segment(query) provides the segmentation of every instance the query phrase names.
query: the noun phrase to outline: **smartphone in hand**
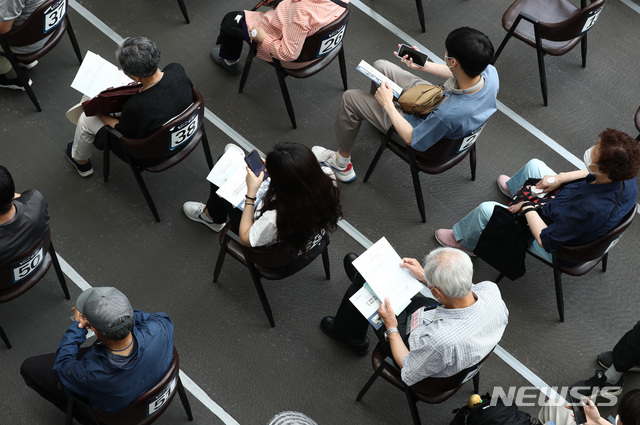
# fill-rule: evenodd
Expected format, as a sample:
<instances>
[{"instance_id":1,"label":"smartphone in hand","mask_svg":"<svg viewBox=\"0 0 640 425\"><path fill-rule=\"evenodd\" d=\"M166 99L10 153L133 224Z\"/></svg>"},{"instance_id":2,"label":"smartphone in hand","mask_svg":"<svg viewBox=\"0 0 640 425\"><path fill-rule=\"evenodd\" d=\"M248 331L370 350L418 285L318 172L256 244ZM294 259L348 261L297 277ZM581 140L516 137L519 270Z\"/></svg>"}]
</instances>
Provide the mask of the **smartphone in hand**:
<instances>
[{"instance_id":1,"label":"smartphone in hand","mask_svg":"<svg viewBox=\"0 0 640 425\"><path fill-rule=\"evenodd\" d=\"M581 425L587 423L586 415L584 410L584 406L579 399L569 395L569 400L574 416L576 424Z\"/></svg>"},{"instance_id":2,"label":"smartphone in hand","mask_svg":"<svg viewBox=\"0 0 640 425\"><path fill-rule=\"evenodd\" d=\"M423 68L429 58L426 54L416 50L406 44L402 44L398 52L397 57L402 58L406 55L409 58L413 60L413 63Z\"/></svg>"},{"instance_id":3,"label":"smartphone in hand","mask_svg":"<svg viewBox=\"0 0 640 425\"><path fill-rule=\"evenodd\" d=\"M253 171L256 176L259 176L261 172L264 172L264 179L268 178L268 173L265 165L257 151L253 150L245 157L245 161L250 169Z\"/></svg>"}]
</instances>

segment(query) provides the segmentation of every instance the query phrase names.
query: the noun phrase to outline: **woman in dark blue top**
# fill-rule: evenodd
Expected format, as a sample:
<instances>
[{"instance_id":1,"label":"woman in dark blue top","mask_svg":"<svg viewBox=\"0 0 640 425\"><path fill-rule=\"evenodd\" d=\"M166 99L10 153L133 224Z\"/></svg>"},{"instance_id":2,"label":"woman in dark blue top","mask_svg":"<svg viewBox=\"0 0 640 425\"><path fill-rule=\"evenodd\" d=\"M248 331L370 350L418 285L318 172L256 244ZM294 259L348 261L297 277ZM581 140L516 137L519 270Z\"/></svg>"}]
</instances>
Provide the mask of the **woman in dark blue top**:
<instances>
[{"instance_id":1,"label":"woman in dark blue top","mask_svg":"<svg viewBox=\"0 0 640 425\"><path fill-rule=\"evenodd\" d=\"M541 179L535 186L547 193L565 184L559 194L540 209L521 203L508 207L511 213L523 213L535 239L528 249L538 256L551 261L551 253L565 245L581 245L595 240L612 230L633 207L637 200L637 185L635 177L640 169L640 146L638 142L626 134L612 129L607 129L600 134L598 142L584 153L585 169L557 174L541 161L536 159L530 161L512 177L501 175L498 179L498 186L503 193L510 197L518 191L525 181L531 178ZM455 247L470 252L474 250L480 236L498 203L489 201L481 204L450 229L439 229L436 233L436 238L442 245Z\"/></svg>"}]
</instances>

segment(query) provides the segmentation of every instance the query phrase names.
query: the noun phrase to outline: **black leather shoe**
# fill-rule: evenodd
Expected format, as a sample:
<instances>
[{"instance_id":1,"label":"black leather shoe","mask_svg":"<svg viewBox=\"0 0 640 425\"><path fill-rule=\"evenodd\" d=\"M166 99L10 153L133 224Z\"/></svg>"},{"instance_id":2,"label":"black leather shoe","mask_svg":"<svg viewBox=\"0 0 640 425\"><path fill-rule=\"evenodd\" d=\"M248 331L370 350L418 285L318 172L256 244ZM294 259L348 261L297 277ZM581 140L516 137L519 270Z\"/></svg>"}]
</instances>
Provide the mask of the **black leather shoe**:
<instances>
[{"instance_id":1,"label":"black leather shoe","mask_svg":"<svg viewBox=\"0 0 640 425\"><path fill-rule=\"evenodd\" d=\"M364 356L368 353L369 349L369 341L367 337L360 341L355 341L349 338L347 338L338 333L334 328L334 316L325 316L321 321L320 326L323 332L333 339L339 340L345 342L356 354L360 356Z\"/></svg>"}]
</instances>

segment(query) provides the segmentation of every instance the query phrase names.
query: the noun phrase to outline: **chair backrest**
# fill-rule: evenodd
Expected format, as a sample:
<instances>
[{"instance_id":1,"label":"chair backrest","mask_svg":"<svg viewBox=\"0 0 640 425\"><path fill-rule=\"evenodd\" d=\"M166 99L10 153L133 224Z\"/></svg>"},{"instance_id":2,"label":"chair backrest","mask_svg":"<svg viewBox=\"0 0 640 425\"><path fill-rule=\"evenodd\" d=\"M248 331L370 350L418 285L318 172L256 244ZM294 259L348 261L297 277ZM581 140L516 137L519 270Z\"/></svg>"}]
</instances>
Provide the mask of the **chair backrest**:
<instances>
[{"instance_id":1,"label":"chair backrest","mask_svg":"<svg viewBox=\"0 0 640 425\"><path fill-rule=\"evenodd\" d=\"M67 24L66 16L67 10L67 0L47 0L34 11L24 23L2 36L9 46L17 47L30 45L35 43L54 33L62 33L66 30Z\"/></svg>"},{"instance_id":2,"label":"chair backrest","mask_svg":"<svg viewBox=\"0 0 640 425\"><path fill-rule=\"evenodd\" d=\"M577 11L575 14L565 21L556 23L548 23L540 22L539 26L540 30L540 34L543 39L554 41L565 41L573 39L587 32L593 26L600 15L606 0L592 0L589 5Z\"/></svg>"},{"instance_id":3,"label":"chair backrest","mask_svg":"<svg viewBox=\"0 0 640 425\"><path fill-rule=\"evenodd\" d=\"M43 237L22 253L0 266L0 302L5 302L15 298L22 294L35 285L47 272L51 264L51 255L49 254L50 238L50 230L48 229Z\"/></svg>"},{"instance_id":4,"label":"chair backrest","mask_svg":"<svg viewBox=\"0 0 640 425\"><path fill-rule=\"evenodd\" d=\"M118 412L105 412L92 408L90 408L102 425L145 425L150 424L156 420L168 407L175 395L178 383L179 373L179 356L177 351L174 346L173 353L173 360L165 374L159 382L136 399L126 408Z\"/></svg>"},{"instance_id":5,"label":"chair backrest","mask_svg":"<svg viewBox=\"0 0 640 425\"><path fill-rule=\"evenodd\" d=\"M203 98L197 89L193 86L193 103L184 111L166 123L151 135L143 139L132 139L124 137L121 139L123 148L129 156L139 159L146 160L153 160L167 158L176 155L180 152L186 150L185 155L195 148L201 139L203 134L204 106Z\"/></svg>"},{"instance_id":6,"label":"chair backrest","mask_svg":"<svg viewBox=\"0 0 640 425\"><path fill-rule=\"evenodd\" d=\"M558 259L574 264L588 262L600 258L610 251L617 243L622 236L623 232L630 226L637 213L638 207L636 203L633 209L626 215L618 225L606 234L592 242L583 245L575 246L564 246L559 249L556 254Z\"/></svg>"},{"instance_id":7,"label":"chair backrest","mask_svg":"<svg viewBox=\"0 0 640 425\"><path fill-rule=\"evenodd\" d=\"M462 153L466 151L475 144L486 124L486 122L479 127L463 137L455 140L446 138L439 140L437 143L427 150L423 152L415 151L416 160L445 160Z\"/></svg>"},{"instance_id":8,"label":"chair backrest","mask_svg":"<svg viewBox=\"0 0 640 425\"><path fill-rule=\"evenodd\" d=\"M295 273L303 268L312 261L324 251L329 243L328 233L326 231L320 241L316 243L313 247L301 253L298 252L289 246L282 244L276 244L270 247L264 247L250 248L249 251L250 258L256 266L270 269L275 268L281 268L287 271L288 275Z\"/></svg>"},{"instance_id":9,"label":"chair backrest","mask_svg":"<svg viewBox=\"0 0 640 425\"><path fill-rule=\"evenodd\" d=\"M459 372L453 376L440 378L434 377L428 377L410 387L415 392L420 396L420 395L428 397L434 396L454 390L459 388L478 374L483 364L493 352L495 348L494 346L489 353L476 364Z\"/></svg>"},{"instance_id":10,"label":"chair backrest","mask_svg":"<svg viewBox=\"0 0 640 425\"><path fill-rule=\"evenodd\" d=\"M315 60L329 53L341 45L347 27L349 15L349 9L345 9L344 13L334 21L319 31L306 38L298 58L293 62L306 62Z\"/></svg>"}]
</instances>

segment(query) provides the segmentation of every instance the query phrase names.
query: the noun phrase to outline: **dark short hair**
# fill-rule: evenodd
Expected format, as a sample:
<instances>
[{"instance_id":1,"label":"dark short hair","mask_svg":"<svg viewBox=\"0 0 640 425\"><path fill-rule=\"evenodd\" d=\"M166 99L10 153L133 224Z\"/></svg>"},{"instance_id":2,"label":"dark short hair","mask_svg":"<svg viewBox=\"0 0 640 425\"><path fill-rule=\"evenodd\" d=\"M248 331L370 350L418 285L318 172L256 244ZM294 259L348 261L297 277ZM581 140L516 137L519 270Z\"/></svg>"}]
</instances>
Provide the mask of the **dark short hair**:
<instances>
[{"instance_id":1,"label":"dark short hair","mask_svg":"<svg viewBox=\"0 0 640 425\"><path fill-rule=\"evenodd\" d=\"M451 32L446 39L445 44L449 57L457 59L462 69L467 76L474 78L481 74L489 64L494 54L494 49L492 44L488 37L483 33L475 29L468 27L461 27Z\"/></svg>"},{"instance_id":2,"label":"dark short hair","mask_svg":"<svg viewBox=\"0 0 640 425\"><path fill-rule=\"evenodd\" d=\"M10 173L5 167L0 165L0 214L5 214L10 211L13 204L13 200L15 192L15 187L14 182Z\"/></svg>"},{"instance_id":3,"label":"dark short hair","mask_svg":"<svg viewBox=\"0 0 640 425\"><path fill-rule=\"evenodd\" d=\"M129 316L123 316L113 322L111 325L112 328L122 324L128 321L128 324L122 328L115 331L109 332L99 333L104 338L112 340L121 340L125 338L132 332L133 328L133 319Z\"/></svg>"},{"instance_id":4,"label":"dark short hair","mask_svg":"<svg viewBox=\"0 0 640 425\"><path fill-rule=\"evenodd\" d=\"M634 389L625 394L620 400L618 407L618 413L620 421L625 425L640 425L640 389Z\"/></svg>"},{"instance_id":5,"label":"dark short hair","mask_svg":"<svg viewBox=\"0 0 640 425\"><path fill-rule=\"evenodd\" d=\"M145 37L129 37L124 40L115 52L116 60L126 75L143 78L152 76L157 71L161 56L161 53L157 45L151 40Z\"/></svg>"},{"instance_id":6,"label":"dark short hair","mask_svg":"<svg viewBox=\"0 0 640 425\"><path fill-rule=\"evenodd\" d=\"M637 175L640 169L640 143L625 133L614 129L608 128L600 134L600 142L599 157L596 165L613 181L619 181L632 179Z\"/></svg>"}]
</instances>

